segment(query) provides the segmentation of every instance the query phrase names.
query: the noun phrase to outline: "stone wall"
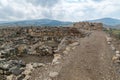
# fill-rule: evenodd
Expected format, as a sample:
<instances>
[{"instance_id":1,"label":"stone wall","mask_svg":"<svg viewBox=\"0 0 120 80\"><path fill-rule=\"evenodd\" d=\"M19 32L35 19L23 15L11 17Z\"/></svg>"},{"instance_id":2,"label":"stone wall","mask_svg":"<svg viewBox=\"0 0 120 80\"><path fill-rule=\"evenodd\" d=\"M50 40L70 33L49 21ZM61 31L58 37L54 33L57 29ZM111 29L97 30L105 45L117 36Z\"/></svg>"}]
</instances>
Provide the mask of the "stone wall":
<instances>
[{"instance_id":1,"label":"stone wall","mask_svg":"<svg viewBox=\"0 0 120 80\"><path fill-rule=\"evenodd\" d=\"M14 48L12 49L15 55L28 54L35 54L44 55L48 54L48 56L50 52L50 55L53 51L53 49L57 49L58 46L61 42L64 37L69 37L69 43L73 42L72 41L70 38L74 39L78 37L82 37L83 36L83 32L78 31L77 28L71 27L15 27L17 28L10 27L12 28L8 28L0 29L1 33L0 31L1 34L0 41L1 39L0 44L1 47L0 48L1 49L7 53L5 54L10 54L8 50L11 48ZM13 54L12 52L11 54ZM7 52L6 51L7 49ZM18 52L15 52L16 51Z\"/></svg>"}]
</instances>

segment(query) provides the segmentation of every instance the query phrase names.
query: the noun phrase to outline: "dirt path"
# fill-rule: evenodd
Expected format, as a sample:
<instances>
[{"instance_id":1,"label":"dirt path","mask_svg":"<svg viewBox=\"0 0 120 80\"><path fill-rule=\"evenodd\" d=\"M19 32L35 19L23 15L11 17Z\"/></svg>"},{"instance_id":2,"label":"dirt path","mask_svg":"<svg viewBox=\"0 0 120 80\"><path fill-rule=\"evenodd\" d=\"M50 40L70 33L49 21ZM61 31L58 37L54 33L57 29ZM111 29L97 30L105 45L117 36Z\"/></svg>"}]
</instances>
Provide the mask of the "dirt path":
<instances>
[{"instance_id":1,"label":"dirt path","mask_svg":"<svg viewBox=\"0 0 120 80\"><path fill-rule=\"evenodd\" d=\"M112 63L111 58L113 54L106 42L105 37L106 34L104 32L100 31L95 31L88 37L84 38L81 40L80 41L80 45L74 50L69 53L70 54L69 61L69 62L65 64L60 72L60 74L57 79L54 80L119 80L120 80L120 78L118 79L118 77L116 73L115 72L114 67Z\"/></svg>"}]
</instances>

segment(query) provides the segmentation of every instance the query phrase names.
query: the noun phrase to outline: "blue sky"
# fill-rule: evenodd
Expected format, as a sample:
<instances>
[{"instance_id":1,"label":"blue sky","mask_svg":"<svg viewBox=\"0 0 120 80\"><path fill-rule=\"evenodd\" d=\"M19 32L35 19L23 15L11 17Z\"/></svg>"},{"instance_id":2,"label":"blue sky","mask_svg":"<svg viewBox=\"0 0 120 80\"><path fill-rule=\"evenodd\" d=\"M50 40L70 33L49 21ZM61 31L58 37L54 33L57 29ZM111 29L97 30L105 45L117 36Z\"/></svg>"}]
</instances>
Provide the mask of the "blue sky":
<instances>
[{"instance_id":1,"label":"blue sky","mask_svg":"<svg viewBox=\"0 0 120 80\"><path fill-rule=\"evenodd\" d=\"M120 19L120 1L118 0L0 0L0 21L11 21L15 20L38 19L48 18L49 19L53 19L65 21L77 21L86 20L102 18L107 17L115 18Z\"/></svg>"}]
</instances>

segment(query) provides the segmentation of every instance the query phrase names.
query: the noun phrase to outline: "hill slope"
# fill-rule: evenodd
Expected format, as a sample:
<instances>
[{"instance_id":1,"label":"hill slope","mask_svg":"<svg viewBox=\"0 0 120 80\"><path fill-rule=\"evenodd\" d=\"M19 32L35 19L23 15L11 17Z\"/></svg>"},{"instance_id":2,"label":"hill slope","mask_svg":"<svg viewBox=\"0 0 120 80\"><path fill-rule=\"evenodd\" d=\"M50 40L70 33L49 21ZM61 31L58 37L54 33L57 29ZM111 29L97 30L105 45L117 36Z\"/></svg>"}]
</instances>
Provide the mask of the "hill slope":
<instances>
[{"instance_id":1,"label":"hill slope","mask_svg":"<svg viewBox=\"0 0 120 80\"><path fill-rule=\"evenodd\" d=\"M119 19L109 18L101 18L103 19L90 20L87 21L92 22L99 22L104 24L104 28L105 27L118 28L120 28L120 20Z\"/></svg>"},{"instance_id":2,"label":"hill slope","mask_svg":"<svg viewBox=\"0 0 120 80\"><path fill-rule=\"evenodd\" d=\"M61 26L70 25L73 23L71 22L65 22L56 20L44 19L38 19L36 20L28 20L20 21L6 22L0 22L0 26Z\"/></svg>"}]
</instances>

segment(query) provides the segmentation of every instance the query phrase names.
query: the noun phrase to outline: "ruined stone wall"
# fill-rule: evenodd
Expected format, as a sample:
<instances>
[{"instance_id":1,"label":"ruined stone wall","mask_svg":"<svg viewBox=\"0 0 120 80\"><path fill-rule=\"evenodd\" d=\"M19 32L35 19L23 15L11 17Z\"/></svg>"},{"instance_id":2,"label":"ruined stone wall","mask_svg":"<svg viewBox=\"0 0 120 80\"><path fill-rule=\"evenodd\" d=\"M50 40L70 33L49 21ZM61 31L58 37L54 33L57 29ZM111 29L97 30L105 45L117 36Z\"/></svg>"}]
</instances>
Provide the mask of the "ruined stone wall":
<instances>
[{"instance_id":1,"label":"ruined stone wall","mask_svg":"<svg viewBox=\"0 0 120 80\"><path fill-rule=\"evenodd\" d=\"M26 52L29 54L36 54L51 53L52 50L50 49L56 49L59 44L64 37L68 37L74 39L78 37L82 37L83 35L84 34L76 29L78 28L70 27L20 27L12 28L13 27L9 28L0 29L1 33L0 42L0 47L1 45L0 49L4 49L5 52L7 48L7 50L6 54L9 53L8 49L11 50L10 48L12 48L13 52L16 51L17 51L17 54L21 54L20 55L24 53L26 54ZM73 41L69 39L69 43Z\"/></svg>"},{"instance_id":2,"label":"ruined stone wall","mask_svg":"<svg viewBox=\"0 0 120 80\"><path fill-rule=\"evenodd\" d=\"M73 26L73 27L87 30L103 30L103 24L101 23L97 23L85 22L77 22L79 23L75 23Z\"/></svg>"}]
</instances>

